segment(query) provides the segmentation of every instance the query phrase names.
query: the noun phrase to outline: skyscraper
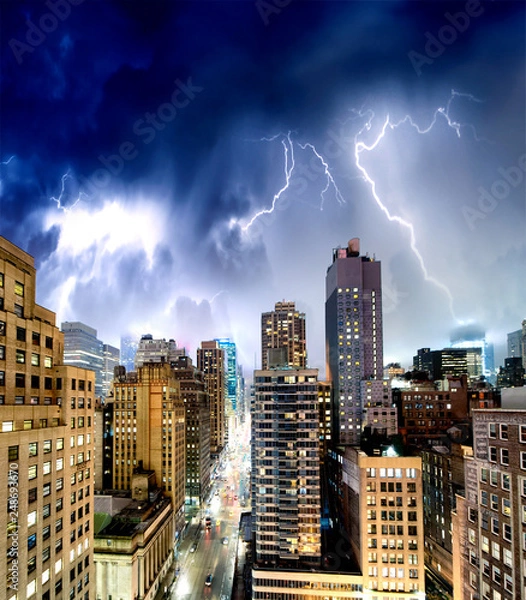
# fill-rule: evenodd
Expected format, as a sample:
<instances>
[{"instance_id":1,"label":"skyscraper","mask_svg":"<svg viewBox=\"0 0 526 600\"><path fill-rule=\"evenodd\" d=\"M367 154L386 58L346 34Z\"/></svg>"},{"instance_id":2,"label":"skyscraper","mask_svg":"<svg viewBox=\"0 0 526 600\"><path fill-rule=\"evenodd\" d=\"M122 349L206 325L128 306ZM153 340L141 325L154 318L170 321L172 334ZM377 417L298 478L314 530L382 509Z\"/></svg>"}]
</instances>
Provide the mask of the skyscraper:
<instances>
[{"instance_id":1,"label":"skyscraper","mask_svg":"<svg viewBox=\"0 0 526 600\"><path fill-rule=\"evenodd\" d=\"M212 457L216 457L220 454L226 443L226 421L225 404L227 391L226 376L226 361L224 349L220 348L217 341L203 341L200 348L197 349L197 368L204 373L206 385L210 400L210 451Z\"/></svg>"},{"instance_id":2,"label":"skyscraper","mask_svg":"<svg viewBox=\"0 0 526 600\"><path fill-rule=\"evenodd\" d=\"M137 351L138 343L137 338L129 335L121 336L120 343L120 364L126 368L126 372L130 372L134 370L135 366L135 356Z\"/></svg>"},{"instance_id":3,"label":"skyscraper","mask_svg":"<svg viewBox=\"0 0 526 600\"><path fill-rule=\"evenodd\" d=\"M173 372L176 378L180 383L182 401L184 402L186 414L186 475L186 505L192 505L201 506L208 495L210 490L210 474L211 470L210 449L210 401L205 385L204 374L197 370L188 356L182 356L172 363Z\"/></svg>"},{"instance_id":4,"label":"skyscraper","mask_svg":"<svg viewBox=\"0 0 526 600\"><path fill-rule=\"evenodd\" d=\"M157 482L165 495L171 498L175 517L175 531L177 536L181 532L184 525L185 479L185 407L180 394L180 385L170 365L157 363L146 363L130 374L119 373L113 382L114 396L109 402L113 402L114 429L113 446L114 465L113 472L113 490L130 490L134 472L138 469L147 469L155 472Z\"/></svg>"},{"instance_id":5,"label":"skyscraper","mask_svg":"<svg viewBox=\"0 0 526 600\"><path fill-rule=\"evenodd\" d=\"M92 369L95 373L95 397L102 397L103 388L102 381L103 361L103 342L97 339L97 330L81 322L76 321L74 322L62 322L61 329L64 334L64 363L87 369Z\"/></svg>"},{"instance_id":6,"label":"skyscraper","mask_svg":"<svg viewBox=\"0 0 526 600\"><path fill-rule=\"evenodd\" d=\"M522 321L521 329L507 334L508 357L521 357L523 366L526 370L526 319Z\"/></svg>"},{"instance_id":7,"label":"skyscraper","mask_svg":"<svg viewBox=\"0 0 526 600\"><path fill-rule=\"evenodd\" d=\"M174 361L179 357L185 355L185 348L178 348L175 340L171 339L167 341L164 339L154 339L151 334L146 334L141 337L136 350L134 364L134 368L138 368L146 363L164 363L169 364Z\"/></svg>"},{"instance_id":8,"label":"skyscraper","mask_svg":"<svg viewBox=\"0 0 526 600\"><path fill-rule=\"evenodd\" d=\"M0 513L0 527L4 534L0 538L0 597L4 599L73 597L86 600L93 597L93 448L94 444L93 427L95 378L92 371L72 366L63 366L63 335L56 325L56 314L35 303L36 273L33 258L0 236L0 497L3 507Z\"/></svg>"},{"instance_id":9,"label":"skyscraper","mask_svg":"<svg viewBox=\"0 0 526 600\"><path fill-rule=\"evenodd\" d=\"M333 249L333 261L328 269L326 277L326 349L327 375L333 386L334 394L332 408L334 428L333 435L343 445L359 443L362 425L364 402L362 381L383 380L383 338L382 313L381 263L368 256L360 256L359 239L349 240L348 247ZM378 398L369 397L368 402L380 405L383 401L383 386L374 386Z\"/></svg>"},{"instance_id":10,"label":"skyscraper","mask_svg":"<svg viewBox=\"0 0 526 600\"><path fill-rule=\"evenodd\" d=\"M274 311L263 313L261 318L262 370L269 369L269 353L275 349L283 349L283 361L290 366L305 368L307 364L305 314L296 310L294 302L284 302L276 302Z\"/></svg>"},{"instance_id":11,"label":"skyscraper","mask_svg":"<svg viewBox=\"0 0 526 600\"><path fill-rule=\"evenodd\" d=\"M114 368L120 364L120 350L108 344L103 344L103 356L102 379L102 397L105 398L108 396L110 388L114 375Z\"/></svg>"},{"instance_id":12,"label":"skyscraper","mask_svg":"<svg viewBox=\"0 0 526 600\"><path fill-rule=\"evenodd\" d=\"M255 371L255 397L252 416L253 424L253 475L255 531L255 562L260 565L271 564L303 567L320 565L321 556L321 501L319 444L320 430L318 410L318 369L277 368Z\"/></svg>"},{"instance_id":13,"label":"skyscraper","mask_svg":"<svg viewBox=\"0 0 526 600\"><path fill-rule=\"evenodd\" d=\"M227 397L226 410L228 415L235 415L237 412L238 381L237 376L237 357L236 344L228 338L220 338L215 340L221 348L225 351L226 367Z\"/></svg>"}]
</instances>

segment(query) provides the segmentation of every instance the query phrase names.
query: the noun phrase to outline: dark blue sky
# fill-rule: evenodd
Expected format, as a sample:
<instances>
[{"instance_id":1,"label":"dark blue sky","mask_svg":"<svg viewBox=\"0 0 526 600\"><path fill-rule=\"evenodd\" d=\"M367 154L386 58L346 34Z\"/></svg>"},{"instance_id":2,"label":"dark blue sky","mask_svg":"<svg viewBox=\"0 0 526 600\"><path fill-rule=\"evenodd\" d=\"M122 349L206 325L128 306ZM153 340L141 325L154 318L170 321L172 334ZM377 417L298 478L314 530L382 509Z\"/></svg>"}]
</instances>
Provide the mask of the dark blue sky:
<instances>
[{"instance_id":1,"label":"dark blue sky","mask_svg":"<svg viewBox=\"0 0 526 600\"><path fill-rule=\"evenodd\" d=\"M4 2L1 6L1 46L0 233L35 256L38 267L38 301L58 313L58 320L81 320L96 328L102 340L117 345L123 331L174 338L194 352L199 340L228 335L238 341L242 362L251 369L259 352L259 317L279 299L294 300L307 313L309 354L312 366L324 368L324 279L333 248L359 236L363 250L382 261L384 292L384 345L386 358L407 365L419 347L442 348L456 324L476 320L502 349L507 332L517 329L525 315L526 214L525 189L525 11L523 2L326 1L146 2L91 0L49 0L45 2Z\"/></svg>"}]
</instances>

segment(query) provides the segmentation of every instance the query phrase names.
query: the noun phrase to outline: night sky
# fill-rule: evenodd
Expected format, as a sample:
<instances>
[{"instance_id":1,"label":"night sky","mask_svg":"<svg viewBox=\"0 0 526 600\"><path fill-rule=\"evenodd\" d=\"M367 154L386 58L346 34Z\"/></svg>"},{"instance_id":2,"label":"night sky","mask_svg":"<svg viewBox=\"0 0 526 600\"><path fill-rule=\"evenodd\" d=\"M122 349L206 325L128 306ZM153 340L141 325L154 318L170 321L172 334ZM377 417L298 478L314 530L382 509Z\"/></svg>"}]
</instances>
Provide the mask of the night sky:
<instances>
[{"instance_id":1,"label":"night sky","mask_svg":"<svg viewBox=\"0 0 526 600\"><path fill-rule=\"evenodd\" d=\"M260 359L260 315L280 300L294 300L307 315L307 341L310 365L324 370L324 321L325 275L335 247L359 236L362 250L382 261L384 312L384 362L399 361L407 367L419 347L447 347L452 328L472 321L484 327L502 365L507 333L517 329L526 315L525 3L521 2L330 1L268 0L225 2L50 0L44 2L4 1L1 5L1 59L0 234L35 256L38 271L37 302L56 312L58 322L77 319L95 328L103 341L118 346L121 333L173 338L194 356L199 341L225 335L235 340L247 375Z\"/></svg>"}]
</instances>

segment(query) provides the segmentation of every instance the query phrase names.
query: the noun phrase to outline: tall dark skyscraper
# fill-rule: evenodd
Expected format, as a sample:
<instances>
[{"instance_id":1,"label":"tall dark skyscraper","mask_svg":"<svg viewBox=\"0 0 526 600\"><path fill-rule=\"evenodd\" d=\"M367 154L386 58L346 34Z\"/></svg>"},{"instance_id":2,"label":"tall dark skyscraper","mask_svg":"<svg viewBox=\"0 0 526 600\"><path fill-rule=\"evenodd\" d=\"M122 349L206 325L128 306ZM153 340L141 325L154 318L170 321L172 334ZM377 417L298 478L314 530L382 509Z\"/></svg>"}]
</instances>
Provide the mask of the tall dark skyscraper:
<instances>
[{"instance_id":1,"label":"tall dark skyscraper","mask_svg":"<svg viewBox=\"0 0 526 600\"><path fill-rule=\"evenodd\" d=\"M283 349L283 363L300 368L306 368L307 361L306 342L305 314L296 310L295 302L276 302L274 311L263 313L261 318L262 348L262 369L269 369L269 355L274 350Z\"/></svg>"},{"instance_id":2,"label":"tall dark skyscraper","mask_svg":"<svg viewBox=\"0 0 526 600\"><path fill-rule=\"evenodd\" d=\"M383 348L381 263L368 256L360 256L359 239L351 239L347 248L333 249L333 261L328 269L326 277L326 349L327 375L332 383L334 391L332 409L334 434L341 444L359 444L362 427L364 403L382 403L384 391L382 386L383 368ZM378 381L377 385L370 384Z\"/></svg>"}]
</instances>

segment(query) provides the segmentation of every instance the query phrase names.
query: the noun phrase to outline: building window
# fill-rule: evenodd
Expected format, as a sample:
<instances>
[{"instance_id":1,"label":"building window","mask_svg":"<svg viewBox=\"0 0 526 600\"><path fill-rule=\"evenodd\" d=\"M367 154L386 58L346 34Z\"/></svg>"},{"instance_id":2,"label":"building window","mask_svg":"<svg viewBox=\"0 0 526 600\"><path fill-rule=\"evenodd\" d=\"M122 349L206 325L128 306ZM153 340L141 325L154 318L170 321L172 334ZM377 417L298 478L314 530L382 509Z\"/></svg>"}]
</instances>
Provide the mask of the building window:
<instances>
[{"instance_id":1,"label":"building window","mask_svg":"<svg viewBox=\"0 0 526 600\"><path fill-rule=\"evenodd\" d=\"M6 334L6 324L4 321L0 321L0 335L5 336Z\"/></svg>"},{"instance_id":2,"label":"building window","mask_svg":"<svg viewBox=\"0 0 526 600\"><path fill-rule=\"evenodd\" d=\"M489 450L489 458L490 462L497 462L497 448L495 447L491 447L490 445Z\"/></svg>"},{"instance_id":3,"label":"building window","mask_svg":"<svg viewBox=\"0 0 526 600\"><path fill-rule=\"evenodd\" d=\"M20 282L16 281L15 280L14 293L17 295L21 297L24 297L24 284Z\"/></svg>"},{"instance_id":4,"label":"building window","mask_svg":"<svg viewBox=\"0 0 526 600\"><path fill-rule=\"evenodd\" d=\"M521 452L520 455L520 463L521 469L526 470L526 452ZM523 489L525 489L525 487L523 484ZM525 479L524 481L526 481Z\"/></svg>"},{"instance_id":5,"label":"building window","mask_svg":"<svg viewBox=\"0 0 526 600\"><path fill-rule=\"evenodd\" d=\"M511 502L509 498L503 498L502 501L502 513L507 516L511 516Z\"/></svg>"},{"instance_id":6,"label":"building window","mask_svg":"<svg viewBox=\"0 0 526 600\"><path fill-rule=\"evenodd\" d=\"M37 501L37 488L35 487L28 490L28 504L30 504L36 501Z\"/></svg>"},{"instance_id":7,"label":"building window","mask_svg":"<svg viewBox=\"0 0 526 600\"><path fill-rule=\"evenodd\" d=\"M15 376L15 386L21 388L25 387L25 374L21 373L16 373Z\"/></svg>"},{"instance_id":8,"label":"building window","mask_svg":"<svg viewBox=\"0 0 526 600\"><path fill-rule=\"evenodd\" d=\"M19 458L19 447L20 446L16 445L14 446L10 446L8 449L8 459L10 462L13 461L17 461Z\"/></svg>"},{"instance_id":9,"label":"building window","mask_svg":"<svg viewBox=\"0 0 526 600\"><path fill-rule=\"evenodd\" d=\"M14 312L17 317L22 318L24 317L24 308L23 306L18 304L14 304Z\"/></svg>"},{"instance_id":10,"label":"building window","mask_svg":"<svg viewBox=\"0 0 526 600\"><path fill-rule=\"evenodd\" d=\"M500 449L501 459L501 464L507 466L509 465L509 450L506 448L502 448Z\"/></svg>"},{"instance_id":11,"label":"building window","mask_svg":"<svg viewBox=\"0 0 526 600\"><path fill-rule=\"evenodd\" d=\"M489 423L488 426L488 437L494 439L496 439L497 435L497 427L496 423Z\"/></svg>"},{"instance_id":12,"label":"building window","mask_svg":"<svg viewBox=\"0 0 526 600\"><path fill-rule=\"evenodd\" d=\"M22 341L25 342L26 340L26 329L21 327L17 327L16 330L16 338L18 341Z\"/></svg>"}]
</instances>

